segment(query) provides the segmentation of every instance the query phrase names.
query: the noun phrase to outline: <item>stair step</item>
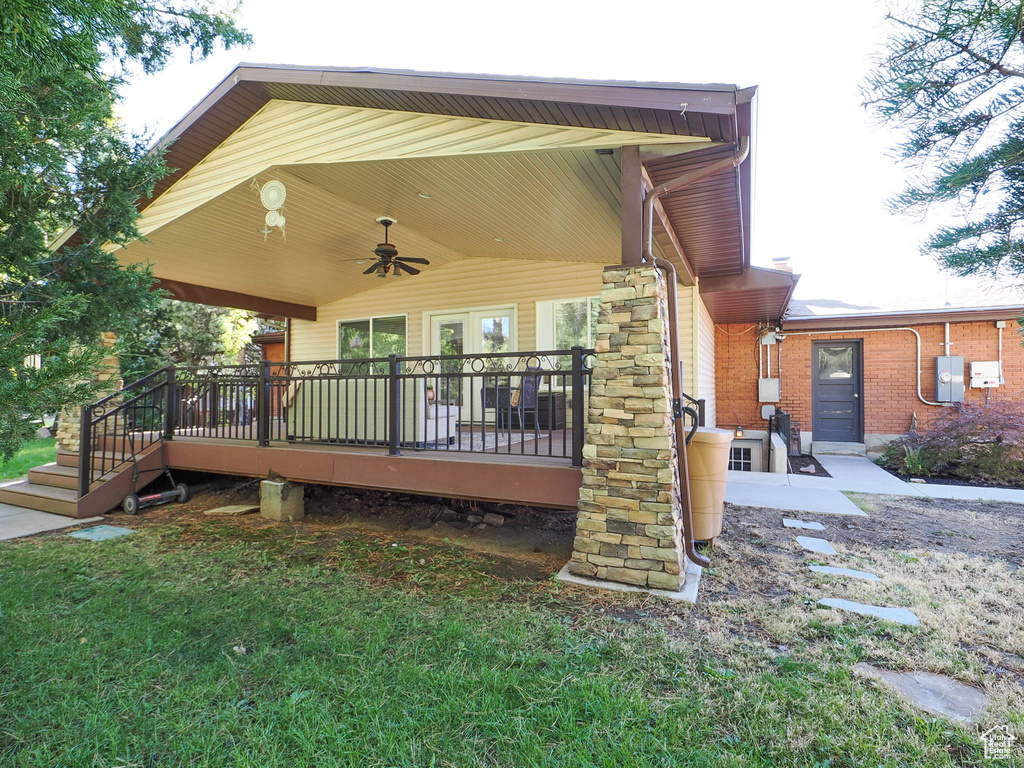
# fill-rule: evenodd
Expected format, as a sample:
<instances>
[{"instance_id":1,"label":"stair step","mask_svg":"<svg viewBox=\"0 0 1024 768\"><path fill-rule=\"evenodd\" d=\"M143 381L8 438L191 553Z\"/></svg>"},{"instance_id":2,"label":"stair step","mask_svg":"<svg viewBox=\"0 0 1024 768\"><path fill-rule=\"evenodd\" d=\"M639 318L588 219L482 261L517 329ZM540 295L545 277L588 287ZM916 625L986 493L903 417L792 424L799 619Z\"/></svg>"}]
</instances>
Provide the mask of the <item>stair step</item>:
<instances>
[{"instance_id":1,"label":"stair step","mask_svg":"<svg viewBox=\"0 0 1024 768\"><path fill-rule=\"evenodd\" d=\"M77 490L79 473L77 466L63 466L53 462L29 470L28 475L29 482L38 485Z\"/></svg>"},{"instance_id":2,"label":"stair step","mask_svg":"<svg viewBox=\"0 0 1024 768\"><path fill-rule=\"evenodd\" d=\"M92 462L93 468L97 470L101 469L108 474L113 471L121 469L131 464L131 454L118 452L93 453ZM73 467L77 470L79 463L79 454L58 452L56 459L56 464L63 467Z\"/></svg>"},{"instance_id":3,"label":"stair step","mask_svg":"<svg viewBox=\"0 0 1024 768\"><path fill-rule=\"evenodd\" d=\"M27 481L16 483L0 487L0 502L20 507L78 518L78 496L77 491L71 489L41 485Z\"/></svg>"}]
</instances>

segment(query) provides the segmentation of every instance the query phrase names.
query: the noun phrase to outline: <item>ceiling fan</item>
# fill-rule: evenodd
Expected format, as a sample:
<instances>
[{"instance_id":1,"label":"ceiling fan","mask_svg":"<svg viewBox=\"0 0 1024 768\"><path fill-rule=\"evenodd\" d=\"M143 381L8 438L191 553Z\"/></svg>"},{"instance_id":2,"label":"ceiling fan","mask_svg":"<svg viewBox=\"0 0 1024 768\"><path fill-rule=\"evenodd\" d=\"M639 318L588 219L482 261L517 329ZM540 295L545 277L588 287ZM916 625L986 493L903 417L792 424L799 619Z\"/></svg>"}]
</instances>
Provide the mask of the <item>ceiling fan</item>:
<instances>
[{"instance_id":1,"label":"ceiling fan","mask_svg":"<svg viewBox=\"0 0 1024 768\"><path fill-rule=\"evenodd\" d=\"M373 252L378 258L377 262L363 272L364 276L374 273L381 278L386 278L389 272L393 271L395 276L399 276L403 271L411 275L418 275L421 270L408 265L413 263L418 264L428 265L429 261L423 258L399 256L397 248L388 242L388 228L397 222L392 217L382 216L375 220L385 228L385 235L384 242L377 245Z\"/></svg>"}]
</instances>

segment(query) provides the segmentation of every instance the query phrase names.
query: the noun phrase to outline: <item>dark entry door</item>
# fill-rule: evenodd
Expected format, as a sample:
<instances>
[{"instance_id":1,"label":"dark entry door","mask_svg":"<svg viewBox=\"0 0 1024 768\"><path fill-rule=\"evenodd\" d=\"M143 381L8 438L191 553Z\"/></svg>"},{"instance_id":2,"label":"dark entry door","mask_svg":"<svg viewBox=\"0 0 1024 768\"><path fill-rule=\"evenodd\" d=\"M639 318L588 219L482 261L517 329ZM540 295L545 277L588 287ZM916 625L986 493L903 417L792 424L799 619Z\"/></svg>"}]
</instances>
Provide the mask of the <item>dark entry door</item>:
<instances>
[{"instance_id":1,"label":"dark entry door","mask_svg":"<svg viewBox=\"0 0 1024 768\"><path fill-rule=\"evenodd\" d=\"M862 442L863 435L861 397L862 383L861 345L860 341L822 342L813 343L813 441Z\"/></svg>"}]
</instances>

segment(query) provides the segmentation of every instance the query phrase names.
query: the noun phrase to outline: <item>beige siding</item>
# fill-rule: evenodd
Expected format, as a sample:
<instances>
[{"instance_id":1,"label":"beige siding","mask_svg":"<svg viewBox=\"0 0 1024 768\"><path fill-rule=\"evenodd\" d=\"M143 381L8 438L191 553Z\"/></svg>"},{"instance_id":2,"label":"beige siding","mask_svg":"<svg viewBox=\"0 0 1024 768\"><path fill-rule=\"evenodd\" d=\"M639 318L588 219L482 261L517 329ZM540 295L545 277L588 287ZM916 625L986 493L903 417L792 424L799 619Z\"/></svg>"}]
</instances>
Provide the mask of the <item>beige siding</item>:
<instances>
[{"instance_id":1,"label":"beige siding","mask_svg":"<svg viewBox=\"0 0 1024 768\"><path fill-rule=\"evenodd\" d=\"M677 286L677 301L678 307L680 356L683 367L683 391L687 394L694 394L695 346L694 342L695 330L693 303L694 289L682 286Z\"/></svg>"},{"instance_id":2,"label":"beige siding","mask_svg":"<svg viewBox=\"0 0 1024 768\"><path fill-rule=\"evenodd\" d=\"M531 351L536 345L536 302L558 299L600 295L602 265L490 259L467 259L431 270L415 277L389 278L381 286L318 308L318 322L312 323L293 319L291 327L291 358L296 361L336 358L336 321L399 314L408 314L408 354L424 355L424 313L510 305L516 305L518 348ZM681 356L684 362L684 390L693 392L693 289L679 286Z\"/></svg>"},{"instance_id":3,"label":"beige siding","mask_svg":"<svg viewBox=\"0 0 1024 768\"><path fill-rule=\"evenodd\" d=\"M318 322L292 321L292 359L297 360L332 358L336 355L336 322L340 319L353 319L403 313L408 315L408 350L410 355L424 354L424 313L498 306L517 305L517 344L521 350L532 350L536 344L536 301L600 295L602 264L565 264L516 260L467 259L432 270L416 277L388 278L385 285L318 308Z\"/></svg>"},{"instance_id":4,"label":"beige siding","mask_svg":"<svg viewBox=\"0 0 1024 768\"><path fill-rule=\"evenodd\" d=\"M698 321L697 338L698 342L697 381L697 397L705 400L706 425L710 427L717 426L716 409L715 350L715 326L710 314L704 303L698 296L697 300L698 310Z\"/></svg>"}]
</instances>

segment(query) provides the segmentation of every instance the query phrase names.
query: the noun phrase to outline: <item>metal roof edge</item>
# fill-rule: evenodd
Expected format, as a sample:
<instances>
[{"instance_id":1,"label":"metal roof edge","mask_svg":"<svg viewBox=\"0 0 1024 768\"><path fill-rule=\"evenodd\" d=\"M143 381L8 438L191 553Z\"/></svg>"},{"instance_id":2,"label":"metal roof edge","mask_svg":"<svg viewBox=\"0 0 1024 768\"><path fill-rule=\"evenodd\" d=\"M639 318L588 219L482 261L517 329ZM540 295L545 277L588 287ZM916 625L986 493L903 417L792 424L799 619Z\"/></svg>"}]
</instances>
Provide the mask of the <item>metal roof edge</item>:
<instances>
[{"instance_id":1,"label":"metal roof edge","mask_svg":"<svg viewBox=\"0 0 1024 768\"><path fill-rule=\"evenodd\" d=\"M790 317L783 320L784 326L789 329L812 329L835 330L864 328L877 326L894 325L910 322L921 324L930 324L965 320L978 321L1004 319L1013 319L1024 311L1024 301L1020 304L983 307L959 308L948 308L925 310L904 310L891 312L865 313L841 315L817 315Z\"/></svg>"}]
</instances>

